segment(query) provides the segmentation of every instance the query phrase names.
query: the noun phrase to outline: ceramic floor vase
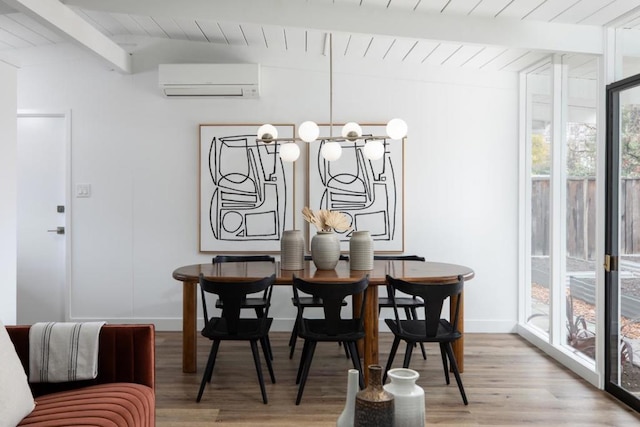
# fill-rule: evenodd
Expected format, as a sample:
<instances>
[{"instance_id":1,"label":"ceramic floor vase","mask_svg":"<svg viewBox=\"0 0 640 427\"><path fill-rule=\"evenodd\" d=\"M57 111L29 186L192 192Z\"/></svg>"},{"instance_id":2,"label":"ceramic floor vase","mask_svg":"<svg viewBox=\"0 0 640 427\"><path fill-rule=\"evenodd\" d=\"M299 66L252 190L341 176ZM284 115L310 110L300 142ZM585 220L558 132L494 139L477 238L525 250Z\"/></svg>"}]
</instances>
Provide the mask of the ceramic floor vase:
<instances>
[{"instance_id":1,"label":"ceramic floor vase","mask_svg":"<svg viewBox=\"0 0 640 427\"><path fill-rule=\"evenodd\" d=\"M350 270L369 270L373 269L374 254L373 245L373 241L369 231L354 231L350 239L349 244Z\"/></svg>"},{"instance_id":2,"label":"ceramic floor vase","mask_svg":"<svg viewBox=\"0 0 640 427\"><path fill-rule=\"evenodd\" d=\"M414 370L404 368L390 369L387 374L390 382L383 386L386 391L393 394L395 407L394 414L395 427L423 427L425 424L425 394L423 389L415 383L420 375Z\"/></svg>"},{"instance_id":3,"label":"ceramic floor vase","mask_svg":"<svg viewBox=\"0 0 640 427\"><path fill-rule=\"evenodd\" d=\"M304 268L304 250L305 244L303 235L301 230L284 230L281 240L281 254L280 258L281 264L281 269L286 270L300 270Z\"/></svg>"},{"instance_id":4,"label":"ceramic floor vase","mask_svg":"<svg viewBox=\"0 0 640 427\"><path fill-rule=\"evenodd\" d=\"M347 392L345 402L345 406L336 423L336 427L353 427L354 423L355 403L356 395L359 390L359 372L355 369L350 369L348 373Z\"/></svg>"},{"instance_id":5,"label":"ceramic floor vase","mask_svg":"<svg viewBox=\"0 0 640 427\"><path fill-rule=\"evenodd\" d=\"M368 386L363 390L357 393L356 398L354 421L354 427L394 427L394 396L383 388L381 381L382 377L382 367L379 365L370 365L368 368L369 375Z\"/></svg>"},{"instance_id":6,"label":"ceramic floor vase","mask_svg":"<svg viewBox=\"0 0 640 427\"><path fill-rule=\"evenodd\" d=\"M337 235L333 232L318 231L312 238L311 243L311 251L312 259L317 269L322 270L334 270L337 264L340 256L340 244Z\"/></svg>"}]
</instances>

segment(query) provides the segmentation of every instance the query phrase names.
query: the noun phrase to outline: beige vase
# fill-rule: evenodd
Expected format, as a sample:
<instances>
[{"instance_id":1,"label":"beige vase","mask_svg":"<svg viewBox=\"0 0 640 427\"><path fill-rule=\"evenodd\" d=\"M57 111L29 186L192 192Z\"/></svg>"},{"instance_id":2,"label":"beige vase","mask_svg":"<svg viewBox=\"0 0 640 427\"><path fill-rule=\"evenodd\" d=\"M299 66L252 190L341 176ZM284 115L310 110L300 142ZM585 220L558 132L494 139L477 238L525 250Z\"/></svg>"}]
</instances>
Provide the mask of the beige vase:
<instances>
[{"instance_id":1,"label":"beige vase","mask_svg":"<svg viewBox=\"0 0 640 427\"><path fill-rule=\"evenodd\" d=\"M285 230L281 239L281 255L280 259L281 263L281 269L286 270L299 270L304 269L304 247L305 245L303 236L301 230Z\"/></svg>"},{"instance_id":2,"label":"beige vase","mask_svg":"<svg viewBox=\"0 0 640 427\"><path fill-rule=\"evenodd\" d=\"M350 268L352 270L369 270L373 269L374 254L373 245L373 241L369 232L370 231L353 231L349 244Z\"/></svg>"},{"instance_id":3,"label":"beige vase","mask_svg":"<svg viewBox=\"0 0 640 427\"><path fill-rule=\"evenodd\" d=\"M334 270L340 258L340 244L338 238L334 232L317 231L317 234L312 237L311 244L311 251L312 259L317 269L322 270Z\"/></svg>"}]
</instances>

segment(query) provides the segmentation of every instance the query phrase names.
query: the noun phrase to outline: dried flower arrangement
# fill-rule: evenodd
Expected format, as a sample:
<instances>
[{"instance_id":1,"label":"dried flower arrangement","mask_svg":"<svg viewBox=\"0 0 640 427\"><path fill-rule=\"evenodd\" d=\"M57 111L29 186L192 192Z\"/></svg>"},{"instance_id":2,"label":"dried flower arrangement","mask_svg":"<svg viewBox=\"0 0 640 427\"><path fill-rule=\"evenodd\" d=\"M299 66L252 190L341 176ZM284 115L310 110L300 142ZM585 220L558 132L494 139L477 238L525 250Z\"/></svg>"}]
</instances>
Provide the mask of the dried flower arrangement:
<instances>
[{"instance_id":1,"label":"dried flower arrangement","mask_svg":"<svg viewBox=\"0 0 640 427\"><path fill-rule=\"evenodd\" d=\"M304 207L302 210L303 217L306 221L315 226L318 231L322 231L329 232L333 231L342 232L347 231L351 229L350 221L348 217L339 211L321 210L314 212L308 207Z\"/></svg>"}]
</instances>

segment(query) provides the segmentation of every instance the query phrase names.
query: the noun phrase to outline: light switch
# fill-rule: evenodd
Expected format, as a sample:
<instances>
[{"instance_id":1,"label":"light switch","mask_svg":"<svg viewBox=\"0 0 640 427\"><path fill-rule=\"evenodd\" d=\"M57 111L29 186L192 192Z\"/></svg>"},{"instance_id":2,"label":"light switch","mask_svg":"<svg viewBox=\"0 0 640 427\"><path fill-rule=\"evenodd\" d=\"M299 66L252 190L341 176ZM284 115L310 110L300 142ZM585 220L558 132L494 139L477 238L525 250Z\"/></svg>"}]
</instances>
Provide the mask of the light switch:
<instances>
[{"instance_id":1,"label":"light switch","mask_svg":"<svg viewBox=\"0 0 640 427\"><path fill-rule=\"evenodd\" d=\"M79 198L86 198L91 197L91 184L76 184L76 197Z\"/></svg>"}]
</instances>

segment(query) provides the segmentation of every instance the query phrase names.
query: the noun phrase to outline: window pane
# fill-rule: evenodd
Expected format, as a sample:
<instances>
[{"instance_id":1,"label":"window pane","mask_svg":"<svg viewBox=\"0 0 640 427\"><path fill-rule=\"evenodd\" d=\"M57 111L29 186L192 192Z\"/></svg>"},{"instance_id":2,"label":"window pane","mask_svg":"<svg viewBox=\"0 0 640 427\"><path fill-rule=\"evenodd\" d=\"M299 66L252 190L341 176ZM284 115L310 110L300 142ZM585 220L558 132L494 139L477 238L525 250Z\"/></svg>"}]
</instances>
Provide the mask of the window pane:
<instances>
[{"instance_id":1,"label":"window pane","mask_svg":"<svg viewBox=\"0 0 640 427\"><path fill-rule=\"evenodd\" d=\"M527 75L527 92L529 111L528 120L530 138L529 142L531 179L529 183L531 198L531 227L530 231L531 253L531 264L530 303L527 319L529 323L547 333L549 332L549 292L551 280L551 266L549 261L550 249L550 198L551 142L552 99L551 94L551 65L550 63Z\"/></svg>"},{"instance_id":2,"label":"window pane","mask_svg":"<svg viewBox=\"0 0 640 427\"><path fill-rule=\"evenodd\" d=\"M595 271L596 239L595 223L596 211L596 128L597 58L585 55L564 55L562 60L567 77L567 97L562 101L566 103L565 131L566 173L566 253L565 287L566 302L564 313L566 320L566 343L575 350L591 359L595 358L595 317L596 275Z\"/></svg>"}]
</instances>

